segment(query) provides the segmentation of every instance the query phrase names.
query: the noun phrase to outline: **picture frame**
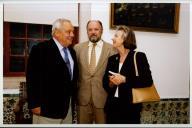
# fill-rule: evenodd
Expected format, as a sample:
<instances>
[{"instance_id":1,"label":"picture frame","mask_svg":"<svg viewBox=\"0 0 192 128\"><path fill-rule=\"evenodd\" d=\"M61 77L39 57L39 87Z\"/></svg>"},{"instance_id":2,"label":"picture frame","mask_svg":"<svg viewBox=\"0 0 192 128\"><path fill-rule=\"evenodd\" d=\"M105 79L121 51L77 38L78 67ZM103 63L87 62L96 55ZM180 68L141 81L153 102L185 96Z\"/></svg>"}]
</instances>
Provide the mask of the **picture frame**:
<instances>
[{"instance_id":1,"label":"picture frame","mask_svg":"<svg viewBox=\"0 0 192 128\"><path fill-rule=\"evenodd\" d=\"M111 3L111 7L110 12L111 12L110 17L110 27L111 29L115 29L118 25L124 25L128 26L134 30L139 31L146 31L157 32L174 33L178 33L179 23L179 14L180 4L178 3Z\"/></svg>"}]
</instances>

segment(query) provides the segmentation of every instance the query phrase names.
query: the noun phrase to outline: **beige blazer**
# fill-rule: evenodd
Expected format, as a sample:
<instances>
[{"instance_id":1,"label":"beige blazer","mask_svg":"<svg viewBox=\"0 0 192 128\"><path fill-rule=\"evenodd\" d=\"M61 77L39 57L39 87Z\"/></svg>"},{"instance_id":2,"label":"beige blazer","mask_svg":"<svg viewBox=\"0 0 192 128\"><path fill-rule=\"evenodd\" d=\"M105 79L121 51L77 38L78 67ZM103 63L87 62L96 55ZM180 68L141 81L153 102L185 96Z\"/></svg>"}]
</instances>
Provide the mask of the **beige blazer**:
<instances>
[{"instance_id":1,"label":"beige blazer","mask_svg":"<svg viewBox=\"0 0 192 128\"><path fill-rule=\"evenodd\" d=\"M78 88L78 101L79 105L87 105L91 99L93 102L95 107L98 108L104 108L105 102L106 102L107 94L103 87L102 82L106 67L107 66L108 58L109 57L115 53L115 50L113 49L112 45L103 41L103 46L99 60L94 73L92 75L90 72L88 66L89 66L88 61L88 42L81 43L74 46L75 52L76 50L77 59L79 70Z\"/></svg>"}]
</instances>

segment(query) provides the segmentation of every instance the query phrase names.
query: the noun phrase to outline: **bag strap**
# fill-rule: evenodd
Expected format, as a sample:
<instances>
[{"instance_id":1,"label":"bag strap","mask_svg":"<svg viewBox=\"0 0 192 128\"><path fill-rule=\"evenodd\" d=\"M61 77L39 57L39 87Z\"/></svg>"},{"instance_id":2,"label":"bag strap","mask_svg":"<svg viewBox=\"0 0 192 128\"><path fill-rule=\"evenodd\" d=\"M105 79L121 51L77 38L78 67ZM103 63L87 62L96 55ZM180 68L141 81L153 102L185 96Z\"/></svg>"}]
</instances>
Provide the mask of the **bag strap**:
<instances>
[{"instance_id":1,"label":"bag strap","mask_svg":"<svg viewBox=\"0 0 192 128\"><path fill-rule=\"evenodd\" d=\"M139 76L138 71L136 59L136 55L138 51L135 51L134 56L134 60L135 72L136 76Z\"/></svg>"}]
</instances>

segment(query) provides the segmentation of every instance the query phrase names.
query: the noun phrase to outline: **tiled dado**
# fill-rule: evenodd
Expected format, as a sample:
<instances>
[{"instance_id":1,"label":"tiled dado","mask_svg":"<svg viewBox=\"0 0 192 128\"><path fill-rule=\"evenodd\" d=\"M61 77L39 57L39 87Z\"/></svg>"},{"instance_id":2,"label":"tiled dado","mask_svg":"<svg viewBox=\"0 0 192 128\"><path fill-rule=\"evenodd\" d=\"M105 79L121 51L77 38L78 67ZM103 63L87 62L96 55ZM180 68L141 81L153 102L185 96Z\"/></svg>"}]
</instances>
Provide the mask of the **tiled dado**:
<instances>
[{"instance_id":1,"label":"tiled dado","mask_svg":"<svg viewBox=\"0 0 192 128\"><path fill-rule=\"evenodd\" d=\"M188 124L189 122L189 116L190 112L189 99L187 98L180 98L178 99L161 99L161 101L159 102L143 103L143 109L141 113L141 123L144 124ZM4 111L3 114L4 115L3 122L5 124L12 124L16 123L15 120L15 115L13 111L13 108L15 104L18 99L18 95L4 95L3 102L4 107L3 110ZM27 108L27 104L25 104L22 110L25 114L24 113L24 118L27 119L31 118L31 117Z\"/></svg>"},{"instance_id":2,"label":"tiled dado","mask_svg":"<svg viewBox=\"0 0 192 128\"><path fill-rule=\"evenodd\" d=\"M143 103L143 109L141 115L141 122L145 124L188 124L190 119L190 106L189 99L187 98L180 98L176 99L161 99L161 101L159 102Z\"/></svg>"}]
</instances>

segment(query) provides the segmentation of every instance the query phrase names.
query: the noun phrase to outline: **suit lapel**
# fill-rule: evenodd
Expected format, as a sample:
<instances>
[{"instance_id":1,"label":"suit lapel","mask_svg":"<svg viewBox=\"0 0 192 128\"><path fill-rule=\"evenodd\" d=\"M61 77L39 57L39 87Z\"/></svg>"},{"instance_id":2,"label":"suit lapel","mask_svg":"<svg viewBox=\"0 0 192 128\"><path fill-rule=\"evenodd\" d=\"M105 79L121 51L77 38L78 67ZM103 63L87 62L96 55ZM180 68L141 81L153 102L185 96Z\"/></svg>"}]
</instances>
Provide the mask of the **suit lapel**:
<instances>
[{"instance_id":1,"label":"suit lapel","mask_svg":"<svg viewBox=\"0 0 192 128\"><path fill-rule=\"evenodd\" d=\"M52 55L49 55L53 57L52 58L55 62L56 64L61 65L59 64L63 65L63 69L64 67L67 72L68 70L67 65L66 64L60 53L60 52L57 46L54 41L55 40L51 40L50 46L51 45L50 49L50 53L48 53Z\"/></svg>"},{"instance_id":2,"label":"suit lapel","mask_svg":"<svg viewBox=\"0 0 192 128\"><path fill-rule=\"evenodd\" d=\"M119 73L119 67L120 55L118 53L115 57L114 62L115 63L114 68L114 72Z\"/></svg>"},{"instance_id":3,"label":"suit lapel","mask_svg":"<svg viewBox=\"0 0 192 128\"><path fill-rule=\"evenodd\" d=\"M65 63L65 66L66 64L62 56L61 55L61 54L58 47L57 46L54 41L55 40L51 40L51 51L54 51L56 57L54 58L56 59L60 62L61 62ZM72 48L68 47L70 54L73 60L74 60L74 56L72 52Z\"/></svg>"},{"instance_id":4,"label":"suit lapel","mask_svg":"<svg viewBox=\"0 0 192 128\"><path fill-rule=\"evenodd\" d=\"M89 68L88 57L88 42L86 42L82 49L82 62L86 69L87 67L89 69L88 66ZM89 71L90 70L88 70L88 71Z\"/></svg>"},{"instance_id":5,"label":"suit lapel","mask_svg":"<svg viewBox=\"0 0 192 128\"><path fill-rule=\"evenodd\" d=\"M109 51L107 46L103 40L103 46L99 60L97 65L95 69L95 70L94 74L97 70L98 71L99 68L103 66L103 64L106 60L108 57L108 53ZM82 53L83 51L82 56L83 56L82 61L84 62L82 62L86 69L87 68L88 68L88 72L91 73L89 69L88 53L88 48L89 50L88 43L90 42L86 42L84 46L83 47Z\"/></svg>"},{"instance_id":6,"label":"suit lapel","mask_svg":"<svg viewBox=\"0 0 192 128\"><path fill-rule=\"evenodd\" d=\"M50 49L51 57L52 55L55 59L57 63L65 63L65 62L62 57L58 48L53 39L51 39L50 42ZM55 55L55 56L54 57L54 55Z\"/></svg>"},{"instance_id":7,"label":"suit lapel","mask_svg":"<svg viewBox=\"0 0 192 128\"><path fill-rule=\"evenodd\" d=\"M95 69L95 72L98 71L99 68L103 66L103 64L106 60L108 57L108 52L109 52L108 48L103 40L103 46L99 60L97 65Z\"/></svg>"},{"instance_id":8,"label":"suit lapel","mask_svg":"<svg viewBox=\"0 0 192 128\"><path fill-rule=\"evenodd\" d=\"M133 55L134 51L130 51L126 57L125 61L124 62L120 71L121 74L126 76L126 74L130 69L132 66L131 67L130 62L134 61L133 60Z\"/></svg>"}]
</instances>

